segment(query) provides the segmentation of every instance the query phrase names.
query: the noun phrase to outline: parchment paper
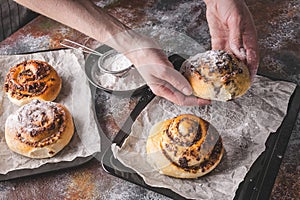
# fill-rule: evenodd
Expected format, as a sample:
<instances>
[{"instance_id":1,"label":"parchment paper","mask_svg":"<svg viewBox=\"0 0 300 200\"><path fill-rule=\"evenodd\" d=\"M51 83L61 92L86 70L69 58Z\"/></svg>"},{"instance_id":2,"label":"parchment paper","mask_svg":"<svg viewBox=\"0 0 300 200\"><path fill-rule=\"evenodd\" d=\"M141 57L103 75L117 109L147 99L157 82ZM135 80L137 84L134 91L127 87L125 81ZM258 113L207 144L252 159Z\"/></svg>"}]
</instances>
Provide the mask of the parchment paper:
<instances>
[{"instance_id":1,"label":"parchment paper","mask_svg":"<svg viewBox=\"0 0 300 200\"><path fill-rule=\"evenodd\" d=\"M76 129L76 131L71 141L63 150L53 157L48 159L33 159L22 156L10 151L5 141L4 130L5 121L9 115L19 108L19 107L11 103L2 89L0 91L0 174L5 174L13 170L37 168L42 165L48 163L56 163L62 161L71 161L77 157L86 157L100 151L100 138L92 109L92 98L88 82L84 73L83 68L85 63L83 55L81 52L73 50L58 50L54 51L24 55L20 55L0 56L0 84L3 88L4 80L9 68L25 60L32 59L42 60L47 62L54 67L62 79L62 88L60 93L55 102L65 105L72 114Z\"/></svg>"},{"instance_id":2,"label":"parchment paper","mask_svg":"<svg viewBox=\"0 0 300 200\"><path fill-rule=\"evenodd\" d=\"M244 178L250 167L257 158L265 149L265 142L268 136L277 130L281 123L286 113L289 99L296 86L295 84L279 81L272 81L265 77L257 76L250 90L243 96L233 101L225 102L212 102L212 105L200 107L181 107L173 104L161 98L157 97L145 108L133 125L131 133L121 148L112 143L112 148L115 157L121 161L124 165L133 169L141 176L148 185L152 186L168 188L181 195L187 198L196 199L233 199L239 184ZM194 180L182 180L162 175L152 169L146 159L146 140L150 129L155 123L186 113L194 114L210 122L219 132L223 139L225 149L225 153L219 165L210 173L204 176Z\"/></svg>"}]
</instances>

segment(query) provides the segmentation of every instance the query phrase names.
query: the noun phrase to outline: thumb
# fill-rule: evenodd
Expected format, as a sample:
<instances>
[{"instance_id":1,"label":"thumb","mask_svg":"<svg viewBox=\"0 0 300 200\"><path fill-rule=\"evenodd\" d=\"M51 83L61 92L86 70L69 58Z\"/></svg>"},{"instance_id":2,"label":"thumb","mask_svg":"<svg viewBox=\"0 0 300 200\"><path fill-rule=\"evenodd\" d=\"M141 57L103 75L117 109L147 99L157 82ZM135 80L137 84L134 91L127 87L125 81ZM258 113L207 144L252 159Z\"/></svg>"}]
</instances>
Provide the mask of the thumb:
<instances>
[{"instance_id":1,"label":"thumb","mask_svg":"<svg viewBox=\"0 0 300 200\"><path fill-rule=\"evenodd\" d=\"M244 48L243 47L243 40L241 31L240 20L239 18L231 18L229 21L228 25L229 27L229 46L232 52L241 60L245 60L246 58L246 53Z\"/></svg>"},{"instance_id":2,"label":"thumb","mask_svg":"<svg viewBox=\"0 0 300 200\"><path fill-rule=\"evenodd\" d=\"M192 88L190 84L187 80L181 73L174 69L171 63L167 61L165 63L155 64L151 64L141 65L137 67L137 69L143 78L144 78L148 85L151 84L159 85L168 84L172 85L176 90L188 96L192 94Z\"/></svg>"}]
</instances>

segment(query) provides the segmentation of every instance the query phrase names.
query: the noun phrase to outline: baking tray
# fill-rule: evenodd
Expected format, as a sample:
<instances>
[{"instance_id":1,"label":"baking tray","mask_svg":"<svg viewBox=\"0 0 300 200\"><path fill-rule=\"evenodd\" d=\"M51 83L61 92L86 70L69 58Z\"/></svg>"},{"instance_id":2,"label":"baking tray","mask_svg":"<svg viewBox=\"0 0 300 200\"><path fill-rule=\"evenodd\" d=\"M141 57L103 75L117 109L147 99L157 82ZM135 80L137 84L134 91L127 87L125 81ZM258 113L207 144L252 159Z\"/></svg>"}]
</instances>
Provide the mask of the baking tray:
<instances>
[{"instance_id":1,"label":"baking tray","mask_svg":"<svg viewBox=\"0 0 300 200\"><path fill-rule=\"evenodd\" d=\"M92 103L92 107L95 119L100 136L101 140L101 148L100 152L98 152L89 156L85 157L78 157L71 161L65 161L54 163L47 163L37 168L31 169L23 169L11 171L6 174L0 174L0 181L4 181L17 178L39 174L48 172L53 171L55 171L72 167L75 167L83 164L88 162L89 161L94 158L100 159L101 157L101 151L102 153L107 149L107 145L108 143L106 137L102 131L101 132L100 126L98 122L95 110L95 103L96 87L89 83L90 91L91 89ZM44 51L29 52L32 53L45 52L50 50L46 50ZM23 54L29 54L27 53L20 53ZM62 50L60 49L56 49L58 50ZM53 50L51 51L57 51ZM66 48L61 48L64 49Z\"/></svg>"},{"instance_id":2,"label":"baking tray","mask_svg":"<svg viewBox=\"0 0 300 200\"><path fill-rule=\"evenodd\" d=\"M287 113L281 125L275 133L270 134L265 144L266 148L264 152L258 157L251 167L236 191L234 199L237 200L252 200L263 199L261 200L269 199L277 174L293 128L300 108L300 88L297 86L289 101ZM181 199L187 199L169 189L149 186L144 181L135 171L125 166L114 157L111 148L108 148L102 158L102 166L107 172L115 176L136 184L171 198L180 200ZM113 142L120 146L122 145L124 141L129 135L131 131L131 126L141 112L146 106L155 96L148 87L147 89L114 139ZM176 54L169 57L169 60L173 63L174 67L178 70L185 59ZM278 80L263 74L259 75L265 76L274 80Z\"/></svg>"},{"instance_id":3,"label":"baking tray","mask_svg":"<svg viewBox=\"0 0 300 200\"><path fill-rule=\"evenodd\" d=\"M12 179L19 178L27 176L35 175L52 171L55 171L72 167L75 167L83 164L86 163L92 159L92 158L99 157L100 152L86 157L78 157L71 161L65 161L54 163L49 163L39 166L41 167L30 169L23 169L11 171L6 174L0 174L0 181L4 181ZM94 98L96 89L94 86L90 85L93 99ZM95 111L95 106L93 103L93 111L96 118ZM99 127L100 127L97 120L95 120L97 124L98 130L100 130ZM101 135L101 134L105 134L100 131L99 131L101 139L101 141L103 137ZM101 144L101 149L103 153L104 149Z\"/></svg>"}]
</instances>

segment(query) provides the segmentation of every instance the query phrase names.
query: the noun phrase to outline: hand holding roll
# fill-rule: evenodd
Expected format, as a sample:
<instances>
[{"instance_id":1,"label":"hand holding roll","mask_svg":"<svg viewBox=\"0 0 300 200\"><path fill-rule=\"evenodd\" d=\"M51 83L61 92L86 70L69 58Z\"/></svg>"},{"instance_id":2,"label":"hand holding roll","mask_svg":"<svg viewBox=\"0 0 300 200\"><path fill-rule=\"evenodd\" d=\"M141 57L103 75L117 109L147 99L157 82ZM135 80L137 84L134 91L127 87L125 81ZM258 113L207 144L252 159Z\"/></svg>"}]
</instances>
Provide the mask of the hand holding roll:
<instances>
[{"instance_id":1,"label":"hand holding roll","mask_svg":"<svg viewBox=\"0 0 300 200\"><path fill-rule=\"evenodd\" d=\"M193 89L193 94L198 97L205 99L224 101L227 101L242 96L250 88L251 82L250 74L247 66L243 62L239 60L233 55L221 50L210 50L196 55L191 57L184 62L182 66L181 70L183 74L187 79L190 83Z\"/></svg>"}]
</instances>

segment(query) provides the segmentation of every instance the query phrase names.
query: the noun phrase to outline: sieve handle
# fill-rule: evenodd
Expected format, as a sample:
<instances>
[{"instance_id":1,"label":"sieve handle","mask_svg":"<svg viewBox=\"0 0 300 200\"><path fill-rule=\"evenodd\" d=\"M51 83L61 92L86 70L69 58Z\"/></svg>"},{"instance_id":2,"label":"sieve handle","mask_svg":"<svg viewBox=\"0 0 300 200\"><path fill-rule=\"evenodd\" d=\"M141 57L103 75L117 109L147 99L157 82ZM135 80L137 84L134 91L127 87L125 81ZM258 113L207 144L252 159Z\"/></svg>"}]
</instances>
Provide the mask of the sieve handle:
<instances>
[{"instance_id":1,"label":"sieve handle","mask_svg":"<svg viewBox=\"0 0 300 200\"><path fill-rule=\"evenodd\" d=\"M103 54L100 53L88 47L71 40L67 39L62 39L64 40L60 41L60 45L61 45L68 48L79 50L83 52L92 54L97 55L101 57Z\"/></svg>"}]
</instances>

